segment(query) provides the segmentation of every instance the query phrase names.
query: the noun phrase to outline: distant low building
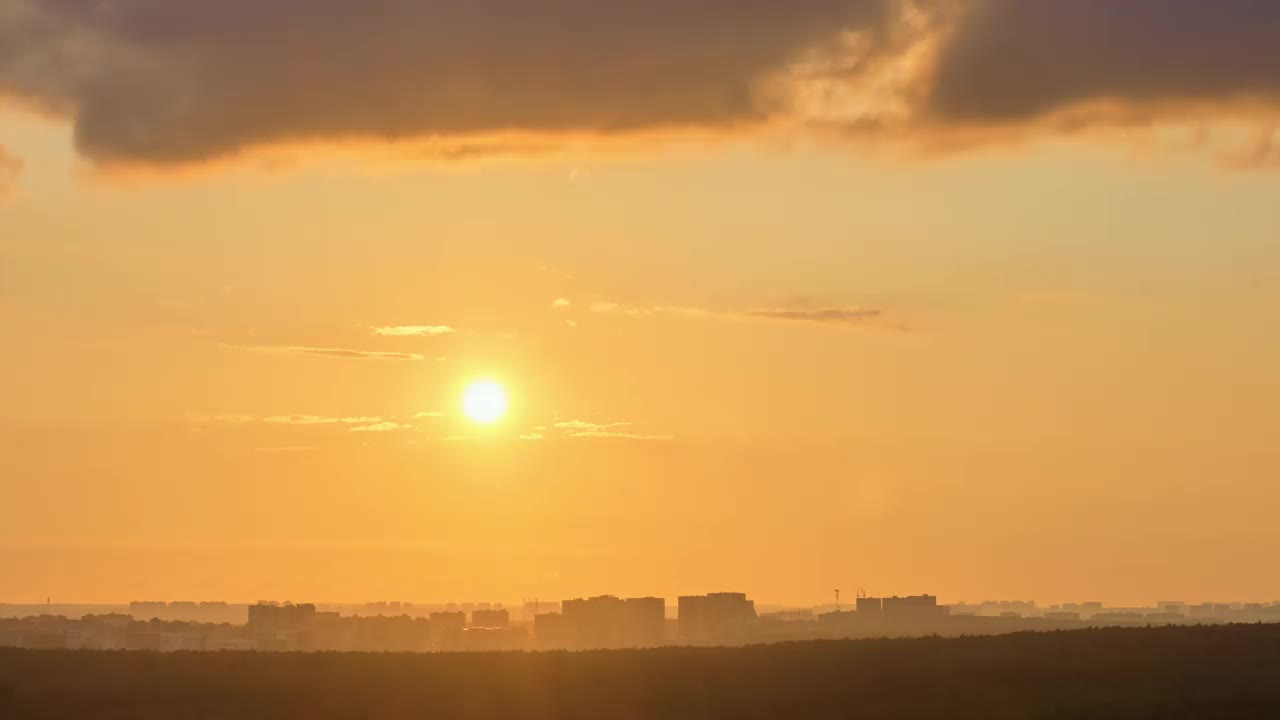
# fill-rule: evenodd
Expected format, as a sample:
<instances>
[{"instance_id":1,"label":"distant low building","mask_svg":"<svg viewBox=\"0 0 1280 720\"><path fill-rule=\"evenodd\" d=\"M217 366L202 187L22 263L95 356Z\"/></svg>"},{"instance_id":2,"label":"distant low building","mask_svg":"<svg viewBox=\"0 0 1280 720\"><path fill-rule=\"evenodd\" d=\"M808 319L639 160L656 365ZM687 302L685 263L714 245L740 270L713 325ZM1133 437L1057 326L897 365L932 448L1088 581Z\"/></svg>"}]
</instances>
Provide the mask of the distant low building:
<instances>
[{"instance_id":1,"label":"distant low building","mask_svg":"<svg viewBox=\"0 0 1280 720\"><path fill-rule=\"evenodd\" d=\"M761 613L757 616L761 622L786 623L794 623L811 622L815 620L814 611L810 610L782 610L780 611L765 613Z\"/></svg>"},{"instance_id":2,"label":"distant low building","mask_svg":"<svg viewBox=\"0 0 1280 720\"><path fill-rule=\"evenodd\" d=\"M1044 613L1043 618L1048 620L1065 621L1078 621L1082 618L1081 613L1070 611L1052 611Z\"/></svg>"}]
</instances>

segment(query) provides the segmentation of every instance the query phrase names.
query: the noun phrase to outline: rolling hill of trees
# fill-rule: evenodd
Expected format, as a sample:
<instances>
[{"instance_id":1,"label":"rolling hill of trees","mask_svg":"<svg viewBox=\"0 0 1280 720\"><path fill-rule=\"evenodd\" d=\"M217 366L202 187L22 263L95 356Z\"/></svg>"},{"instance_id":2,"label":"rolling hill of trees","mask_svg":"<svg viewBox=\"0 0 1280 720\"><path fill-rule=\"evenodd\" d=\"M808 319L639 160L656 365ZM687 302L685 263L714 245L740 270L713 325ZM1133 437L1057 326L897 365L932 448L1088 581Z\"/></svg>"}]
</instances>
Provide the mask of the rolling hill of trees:
<instances>
[{"instance_id":1,"label":"rolling hill of trees","mask_svg":"<svg viewBox=\"0 0 1280 720\"><path fill-rule=\"evenodd\" d=\"M560 718L936 718L961 719L1040 718L1212 719L1280 717L1280 625L1223 626L1108 629L1003 636L812 642L728 649L672 648L581 653L391 654L178 653L0 650L0 718L46 720L257 719Z\"/></svg>"}]
</instances>

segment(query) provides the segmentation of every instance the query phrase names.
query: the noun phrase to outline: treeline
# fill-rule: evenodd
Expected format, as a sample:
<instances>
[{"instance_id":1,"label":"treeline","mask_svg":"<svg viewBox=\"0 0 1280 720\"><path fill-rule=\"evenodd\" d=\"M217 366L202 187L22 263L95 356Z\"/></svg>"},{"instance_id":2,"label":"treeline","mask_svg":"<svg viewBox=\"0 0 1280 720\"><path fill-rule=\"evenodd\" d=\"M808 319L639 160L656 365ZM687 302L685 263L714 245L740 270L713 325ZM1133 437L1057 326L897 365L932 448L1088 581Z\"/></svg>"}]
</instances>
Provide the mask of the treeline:
<instances>
[{"instance_id":1,"label":"treeline","mask_svg":"<svg viewBox=\"0 0 1280 720\"><path fill-rule=\"evenodd\" d=\"M975 719L1080 718L1195 719L1280 717L1280 625L1221 626L1108 629L985 637L828 641L727 649L670 648L586 653L402 654L179 653L0 650L0 718L20 720L282 719L521 718L784 718L920 718Z\"/></svg>"}]
</instances>

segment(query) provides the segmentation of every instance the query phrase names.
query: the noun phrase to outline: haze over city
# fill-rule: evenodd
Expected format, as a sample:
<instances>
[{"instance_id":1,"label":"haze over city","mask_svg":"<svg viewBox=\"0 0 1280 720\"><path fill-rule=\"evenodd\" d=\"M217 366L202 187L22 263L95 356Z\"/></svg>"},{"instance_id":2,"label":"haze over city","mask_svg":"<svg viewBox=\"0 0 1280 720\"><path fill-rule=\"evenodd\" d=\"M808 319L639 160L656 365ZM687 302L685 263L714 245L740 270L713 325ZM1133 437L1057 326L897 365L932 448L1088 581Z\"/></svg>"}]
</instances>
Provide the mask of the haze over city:
<instances>
[{"instance_id":1,"label":"haze over city","mask_svg":"<svg viewBox=\"0 0 1280 720\"><path fill-rule=\"evenodd\" d=\"M341 605L393 598L425 603L690 596L732 590L774 607L815 607L866 587L875 597L930 593L946 606L996 598L1154 608L1157 602L1268 604L1280 598L1278 502L1280 402L1278 128L1280 5L1252 0L939 0L322 2L0 0L0 603L27 606L278 599Z\"/></svg>"}]
</instances>

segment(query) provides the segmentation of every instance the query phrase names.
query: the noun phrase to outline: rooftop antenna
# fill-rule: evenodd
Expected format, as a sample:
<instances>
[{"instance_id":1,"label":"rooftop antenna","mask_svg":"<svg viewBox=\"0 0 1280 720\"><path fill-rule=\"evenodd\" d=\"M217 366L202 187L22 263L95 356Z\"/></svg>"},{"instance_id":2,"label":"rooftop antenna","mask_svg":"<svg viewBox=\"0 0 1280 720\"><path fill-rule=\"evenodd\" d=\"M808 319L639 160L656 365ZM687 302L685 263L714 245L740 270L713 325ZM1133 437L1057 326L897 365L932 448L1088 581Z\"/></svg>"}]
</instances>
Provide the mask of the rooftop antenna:
<instances>
[{"instance_id":1,"label":"rooftop antenna","mask_svg":"<svg viewBox=\"0 0 1280 720\"><path fill-rule=\"evenodd\" d=\"M860 598L866 598L867 594L865 590L860 588L858 591L857 597Z\"/></svg>"},{"instance_id":2,"label":"rooftop antenna","mask_svg":"<svg viewBox=\"0 0 1280 720\"><path fill-rule=\"evenodd\" d=\"M836 612L840 612L840 589L835 589L834 592L835 596L835 600Z\"/></svg>"}]
</instances>

